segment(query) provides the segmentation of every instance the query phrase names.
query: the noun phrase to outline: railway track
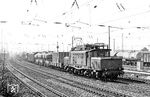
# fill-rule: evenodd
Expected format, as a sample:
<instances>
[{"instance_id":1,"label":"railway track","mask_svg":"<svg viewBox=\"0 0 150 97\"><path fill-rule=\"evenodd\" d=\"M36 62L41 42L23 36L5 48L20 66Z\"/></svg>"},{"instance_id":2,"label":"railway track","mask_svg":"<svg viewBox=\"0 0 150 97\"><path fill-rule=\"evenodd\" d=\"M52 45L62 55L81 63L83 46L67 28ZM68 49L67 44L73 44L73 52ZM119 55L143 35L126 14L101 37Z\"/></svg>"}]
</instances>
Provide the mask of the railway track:
<instances>
[{"instance_id":1,"label":"railway track","mask_svg":"<svg viewBox=\"0 0 150 97\"><path fill-rule=\"evenodd\" d=\"M125 81L123 82L134 83L141 83L150 85L150 80L138 78L131 77L123 76L125 77L121 77L116 81L123 81L121 82Z\"/></svg>"},{"instance_id":2,"label":"railway track","mask_svg":"<svg viewBox=\"0 0 150 97\"><path fill-rule=\"evenodd\" d=\"M9 64L9 66L7 65L8 70L21 81L28 86L31 90L35 91L38 95L38 96L43 97L52 97L50 96L57 97L70 97L58 91L53 89L53 88L47 86L36 80L25 74L19 70L15 68ZM35 86L33 86L27 82L23 81L22 78L25 77L26 79L27 81L27 79L31 81L36 84L36 87ZM44 91L41 91L36 88L37 86L39 88L43 90ZM21 74L22 76L23 77L18 76L17 73Z\"/></svg>"},{"instance_id":3,"label":"railway track","mask_svg":"<svg viewBox=\"0 0 150 97\"><path fill-rule=\"evenodd\" d=\"M134 77L122 76L121 78L121 76L116 80L113 82L126 83L124 84L133 83L137 83L150 84L150 80L144 79L134 78L136 77L132 78ZM21 59L18 60L21 61ZM62 69L62 71L63 71L63 70Z\"/></svg>"},{"instance_id":4,"label":"railway track","mask_svg":"<svg viewBox=\"0 0 150 97\"><path fill-rule=\"evenodd\" d=\"M62 77L61 76L57 76L57 75L46 72L40 69L34 68L28 68L30 67L22 66L24 67L34 71L35 72L43 74L45 76L47 76L60 82L63 83L67 84L74 87L84 90L95 95L102 97L131 97L131 96L120 93L115 92L104 89L99 87L99 88L93 86L83 83L73 80ZM21 64L21 63L22 62L18 63Z\"/></svg>"}]
</instances>

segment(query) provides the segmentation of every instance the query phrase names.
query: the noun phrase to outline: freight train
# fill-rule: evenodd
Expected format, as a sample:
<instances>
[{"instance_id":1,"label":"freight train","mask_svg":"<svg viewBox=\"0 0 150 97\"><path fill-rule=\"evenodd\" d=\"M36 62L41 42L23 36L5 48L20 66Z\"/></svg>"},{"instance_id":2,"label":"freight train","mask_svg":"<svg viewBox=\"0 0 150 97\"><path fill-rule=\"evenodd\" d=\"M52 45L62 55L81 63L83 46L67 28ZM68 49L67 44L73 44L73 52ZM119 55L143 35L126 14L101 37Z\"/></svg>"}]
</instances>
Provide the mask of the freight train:
<instances>
[{"instance_id":1,"label":"freight train","mask_svg":"<svg viewBox=\"0 0 150 97\"><path fill-rule=\"evenodd\" d=\"M121 52L117 52L117 56L123 56L123 65L126 65L137 66L137 62L141 62L141 64L145 67L150 67L150 51L128 51L124 52L126 51L123 52L119 51Z\"/></svg>"},{"instance_id":2,"label":"freight train","mask_svg":"<svg viewBox=\"0 0 150 97\"><path fill-rule=\"evenodd\" d=\"M106 45L103 43L96 43L94 44L89 44L81 45L74 47L69 51L71 52L55 52L51 51L47 52L39 52L27 54L25 56L28 61L44 66L49 67L61 68L62 69L65 71L75 74L85 76L92 77L100 79L108 79L106 78L112 79L116 79L119 75L123 75L124 74L122 64L122 57L112 56L110 56L110 51L112 50L108 48L108 45Z\"/></svg>"}]
</instances>

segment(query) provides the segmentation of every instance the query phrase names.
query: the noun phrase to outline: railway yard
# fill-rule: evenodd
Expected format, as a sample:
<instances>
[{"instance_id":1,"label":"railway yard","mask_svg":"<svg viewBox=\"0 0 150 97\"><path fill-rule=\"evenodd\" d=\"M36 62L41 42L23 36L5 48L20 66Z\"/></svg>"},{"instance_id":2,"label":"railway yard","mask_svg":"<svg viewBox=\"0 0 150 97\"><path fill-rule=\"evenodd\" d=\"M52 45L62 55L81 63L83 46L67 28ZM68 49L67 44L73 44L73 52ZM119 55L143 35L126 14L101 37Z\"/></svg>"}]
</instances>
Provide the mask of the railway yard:
<instances>
[{"instance_id":1,"label":"railway yard","mask_svg":"<svg viewBox=\"0 0 150 97\"><path fill-rule=\"evenodd\" d=\"M0 77L0 97L150 97L150 32L150 0L76 0L5 0L1 0L0 3Z\"/></svg>"}]
</instances>

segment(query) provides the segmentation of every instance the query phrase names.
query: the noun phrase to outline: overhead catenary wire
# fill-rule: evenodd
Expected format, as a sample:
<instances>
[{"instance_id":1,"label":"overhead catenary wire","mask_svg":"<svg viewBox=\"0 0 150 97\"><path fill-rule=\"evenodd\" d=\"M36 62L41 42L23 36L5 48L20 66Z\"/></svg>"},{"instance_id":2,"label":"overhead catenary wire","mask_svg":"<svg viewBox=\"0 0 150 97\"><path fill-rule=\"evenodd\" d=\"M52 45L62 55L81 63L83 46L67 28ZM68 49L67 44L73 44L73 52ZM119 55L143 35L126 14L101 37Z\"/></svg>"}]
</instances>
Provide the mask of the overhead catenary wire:
<instances>
[{"instance_id":1,"label":"overhead catenary wire","mask_svg":"<svg viewBox=\"0 0 150 97\"><path fill-rule=\"evenodd\" d=\"M88 1L80 5L78 4L80 3L76 3L77 9L74 9L72 8L73 6L67 11L62 13L62 15L66 15L66 14L74 11L78 9L79 9L80 6L80 8L84 6L89 6L87 5L95 0L88 0ZM75 1L78 2L75 0L72 5L74 5L74 3Z\"/></svg>"},{"instance_id":2,"label":"overhead catenary wire","mask_svg":"<svg viewBox=\"0 0 150 97\"><path fill-rule=\"evenodd\" d=\"M145 11L137 13L123 17L122 17L115 19L114 19L101 23L98 24L103 24L112 22L116 22L120 20L132 17L139 15L146 14L144 13L149 13L150 11L150 10L146 10L148 11ZM77 0L74 0L74 4L73 2L74 6L76 3L78 7L80 6L81 7L85 5L89 5L89 2L91 2L95 0L90 0L80 5L77 3ZM44 20L35 18L32 20L35 20L41 22L45 22L45 23L49 22L54 21L54 19L48 20ZM122 3L118 3L118 6L121 8L125 10L124 5L123 7ZM65 13L63 13L58 16L54 17L55 19L63 16L67 14ZM31 2L35 2L33 1L37 2L37 0L31 0ZM72 11L77 9L72 9L71 7L71 11ZM90 25L91 27L91 22ZM120 5L119 6L119 4L120 4ZM89 16L90 16L90 15L89 14ZM127 28L126 27L126 29L127 29Z\"/></svg>"},{"instance_id":3,"label":"overhead catenary wire","mask_svg":"<svg viewBox=\"0 0 150 97\"><path fill-rule=\"evenodd\" d=\"M89 6L87 5L95 0L89 0L86 2L80 5L79 4L77 1L78 0L74 0L74 1L71 8L67 11L66 12L62 12L62 14L56 16L50 19L45 20L47 19L42 20L44 19L33 18L34 21L38 21L44 23L49 23L56 20L57 19L62 17L69 13L71 13L76 10L80 8L78 7L82 7L86 5L87 6ZM31 0L31 3L35 2L36 4L37 2L37 0ZM76 3L77 9L73 8L75 9L72 8ZM27 12L29 11L28 9Z\"/></svg>"},{"instance_id":4,"label":"overhead catenary wire","mask_svg":"<svg viewBox=\"0 0 150 97\"><path fill-rule=\"evenodd\" d=\"M124 7L122 3L119 3L114 0L116 5L120 12L122 12L126 10L126 8Z\"/></svg>"},{"instance_id":5,"label":"overhead catenary wire","mask_svg":"<svg viewBox=\"0 0 150 97\"><path fill-rule=\"evenodd\" d=\"M37 6L37 0L34 0L34 2ZM33 2L33 0L31 0L31 5Z\"/></svg>"},{"instance_id":6,"label":"overhead catenary wire","mask_svg":"<svg viewBox=\"0 0 150 97\"><path fill-rule=\"evenodd\" d=\"M72 3L71 9L76 3L76 5L79 10L79 4L78 6L77 0L74 0L73 5Z\"/></svg>"},{"instance_id":7,"label":"overhead catenary wire","mask_svg":"<svg viewBox=\"0 0 150 97\"><path fill-rule=\"evenodd\" d=\"M114 22L124 19L134 17L136 16L145 14L150 12L150 10L146 10L146 11L141 12L130 15L123 17L119 17L121 18L114 19L100 23L98 24L103 24L107 23Z\"/></svg>"},{"instance_id":8,"label":"overhead catenary wire","mask_svg":"<svg viewBox=\"0 0 150 97\"><path fill-rule=\"evenodd\" d=\"M128 18L134 16L135 16L149 12L150 11L148 11L144 12L138 13L124 17L119 18L111 20L101 23L98 24L100 24L113 22L123 19ZM90 3L95 0L90 0L80 5L77 3L77 0L74 0L74 3L71 5L75 5L75 4L79 7L80 6L81 7L85 5L88 5L90 1ZM53 17L56 19L58 17L60 17L66 15L66 13L70 12L71 11L75 10L77 9L73 9L71 8L70 10L63 13L59 16ZM120 4L120 8L124 9L125 11L125 8L122 3L118 3ZM49 19L51 20L47 20L47 22L50 22L54 20L55 19ZM31 2L37 2L37 0L31 0ZM35 20L42 21L44 20L35 19ZM46 22L45 20L44 22ZM119 5L118 4L118 6L119 6Z\"/></svg>"}]
</instances>

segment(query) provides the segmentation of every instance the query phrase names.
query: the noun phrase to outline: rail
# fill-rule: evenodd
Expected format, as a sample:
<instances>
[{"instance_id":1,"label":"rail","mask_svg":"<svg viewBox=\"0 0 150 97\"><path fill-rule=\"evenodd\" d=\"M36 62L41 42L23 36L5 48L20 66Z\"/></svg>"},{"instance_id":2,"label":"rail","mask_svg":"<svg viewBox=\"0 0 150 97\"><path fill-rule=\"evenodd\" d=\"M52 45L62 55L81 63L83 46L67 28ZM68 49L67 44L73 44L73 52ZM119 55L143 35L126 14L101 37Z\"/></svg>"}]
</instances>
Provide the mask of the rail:
<instances>
[{"instance_id":1,"label":"rail","mask_svg":"<svg viewBox=\"0 0 150 97\"><path fill-rule=\"evenodd\" d=\"M24 76L30 80L34 82L40 86L50 91L58 96L63 97L68 97L68 96L50 87L48 87L48 86L43 84L38 81L35 80L27 75L23 73L19 70L14 67L11 66L12 68ZM29 86L31 89L35 91L41 95L43 96L41 97L48 97L46 95L42 93L38 90L35 88L31 86ZM13 72L12 73L17 77ZM9 70L11 69L7 67ZM10 66L10 63L9 64ZM20 78L20 80L21 80L21 79ZM25 82L25 84L26 84L26 83Z\"/></svg>"}]
</instances>

